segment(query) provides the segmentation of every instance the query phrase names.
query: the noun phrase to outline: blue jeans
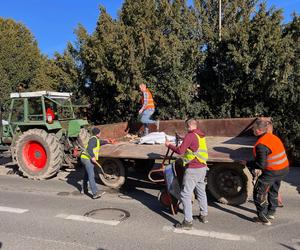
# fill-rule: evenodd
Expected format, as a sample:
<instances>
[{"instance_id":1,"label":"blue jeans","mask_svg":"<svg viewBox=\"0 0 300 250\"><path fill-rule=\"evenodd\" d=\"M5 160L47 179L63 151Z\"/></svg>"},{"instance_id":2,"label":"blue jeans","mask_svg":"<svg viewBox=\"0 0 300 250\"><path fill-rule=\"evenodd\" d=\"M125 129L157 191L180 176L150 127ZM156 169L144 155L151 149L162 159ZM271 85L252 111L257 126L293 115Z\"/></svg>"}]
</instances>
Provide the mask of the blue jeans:
<instances>
[{"instance_id":1,"label":"blue jeans","mask_svg":"<svg viewBox=\"0 0 300 250\"><path fill-rule=\"evenodd\" d=\"M94 165L91 161L90 159L85 159L81 158L81 161L85 168L85 171L83 181L83 188L86 184L88 180L90 185L90 186L93 196L98 191L95 180Z\"/></svg>"},{"instance_id":2,"label":"blue jeans","mask_svg":"<svg viewBox=\"0 0 300 250\"><path fill-rule=\"evenodd\" d=\"M205 168L187 168L185 171L182 185L183 185L180 196L181 196L181 199L183 206L184 217L185 221L191 222L193 220L192 203L192 195L195 188L196 194L196 195L199 205L200 211L200 215L205 216L207 216L208 212L207 199L205 188L206 187L205 178L207 169Z\"/></svg>"},{"instance_id":3,"label":"blue jeans","mask_svg":"<svg viewBox=\"0 0 300 250\"><path fill-rule=\"evenodd\" d=\"M143 111L141 115L141 119L140 119L143 124L144 124L145 130L145 134L148 134L149 133L148 124L153 124L156 122L153 120L151 120L151 116L152 116L155 110L151 108L152 109L147 109Z\"/></svg>"}]
</instances>

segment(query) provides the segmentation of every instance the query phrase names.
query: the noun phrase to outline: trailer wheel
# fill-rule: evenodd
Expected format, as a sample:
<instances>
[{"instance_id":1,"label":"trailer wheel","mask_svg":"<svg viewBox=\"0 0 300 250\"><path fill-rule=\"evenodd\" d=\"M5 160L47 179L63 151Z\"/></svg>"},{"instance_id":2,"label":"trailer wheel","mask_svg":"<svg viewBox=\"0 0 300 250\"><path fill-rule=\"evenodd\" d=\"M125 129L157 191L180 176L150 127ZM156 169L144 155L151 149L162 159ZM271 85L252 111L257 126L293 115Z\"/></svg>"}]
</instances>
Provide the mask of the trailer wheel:
<instances>
[{"instance_id":1,"label":"trailer wheel","mask_svg":"<svg viewBox=\"0 0 300 250\"><path fill-rule=\"evenodd\" d=\"M40 180L49 178L55 175L61 167L63 159L63 148L59 140L55 135L47 133L47 132L41 129L32 129L23 133L17 140L15 145L16 151L16 159L19 167L24 176L32 179L36 179Z\"/></svg>"},{"instance_id":2,"label":"trailer wheel","mask_svg":"<svg viewBox=\"0 0 300 250\"><path fill-rule=\"evenodd\" d=\"M227 164L223 163L222 165L213 165L208 172L208 183L207 185L208 189L214 198L216 198L218 202L225 204L234 205L238 205L243 203L247 201L249 197L251 197L253 192L252 177L248 169L240 165L234 164Z\"/></svg>"},{"instance_id":3,"label":"trailer wheel","mask_svg":"<svg viewBox=\"0 0 300 250\"><path fill-rule=\"evenodd\" d=\"M100 163L106 175L106 178L103 174L100 169L96 167L97 172L102 183L106 186L113 188L118 188L122 186L125 182L125 169L123 163L118 159L106 158L100 160Z\"/></svg>"}]
</instances>

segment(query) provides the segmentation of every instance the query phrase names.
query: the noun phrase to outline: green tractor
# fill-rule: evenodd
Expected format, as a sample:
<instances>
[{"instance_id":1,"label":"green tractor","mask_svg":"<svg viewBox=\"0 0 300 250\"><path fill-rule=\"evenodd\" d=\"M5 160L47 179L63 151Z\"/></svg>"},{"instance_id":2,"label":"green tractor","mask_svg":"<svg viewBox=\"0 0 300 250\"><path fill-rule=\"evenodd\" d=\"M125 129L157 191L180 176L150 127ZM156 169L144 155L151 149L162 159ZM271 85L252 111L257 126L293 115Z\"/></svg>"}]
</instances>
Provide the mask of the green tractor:
<instances>
[{"instance_id":1,"label":"green tractor","mask_svg":"<svg viewBox=\"0 0 300 250\"><path fill-rule=\"evenodd\" d=\"M72 167L76 165L80 149L88 140L89 134L86 128L88 125L87 119L77 119L74 111L75 105L73 105L71 99L72 93L43 91L31 92L11 93L10 97L11 101L7 120L2 120L2 107L0 113L0 150L10 150L13 162L17 164L23 175L29 178L38 180L47 179L57 174L61 166Z\"/></svg>"}]
</instances>

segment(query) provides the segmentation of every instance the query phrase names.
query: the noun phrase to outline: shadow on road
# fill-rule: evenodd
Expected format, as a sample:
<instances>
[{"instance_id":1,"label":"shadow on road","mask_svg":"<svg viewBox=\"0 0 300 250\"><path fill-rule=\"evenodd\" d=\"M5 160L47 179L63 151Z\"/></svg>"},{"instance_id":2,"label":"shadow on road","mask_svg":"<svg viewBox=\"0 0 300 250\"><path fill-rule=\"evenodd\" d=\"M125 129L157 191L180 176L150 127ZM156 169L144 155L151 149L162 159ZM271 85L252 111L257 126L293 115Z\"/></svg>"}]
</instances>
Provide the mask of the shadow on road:
<instances>
[{"instance_id":1,"label":"shadow on road","mask_svg":"<svg viewBox=\"0 0 300 250\"><path fill-rule=\"evenodd\" d=\"M296 248L288 246L288 245L281 243L279 244L287 249L292 250L298 250Z\"/></svg>"},{"instance_id":2,"label":"shadow on road","mask_svg":"<svg viewBox=\"0 0 300 250\"><path fill-rule=\"evenodd\" d=\"M173 216L168 214L170 213L169 209L161 205L157 197L159 192L163 187L162 185L154 184L148 181L146 175L139 173L129 173L129 175L126 182L120 191L124 196L130 197L140 202L154 212L173 223L177 223L177 220L173 218ZM143 189L149 189L152 193L153 190L157 191L157 195L154 195L149 192L144 191Z\"/></svg>"},{"instance_id":3,"label":"shadow on road","mask_svg":"<svg viewBox=\"0 0 300 250\"><path fill-rule=\"evenodd\" d=\"M213 207L223 211L227 213L232 214L244 220L246 220L252 222L253 222L253 221L252 217L248 217L242 214L237 212L230 209L231 207L230 205L226 206L226 208L219 205L218 203L214 202L209 202L209 205ZM255 210L247 209L249 208L242 207L242 210L247 210L247 211L255 213ZM234 208L238 208L236 205Z\"/></svg>"},{"instance_id":4,"label":"shadow on road","mask_svg":"<svg viewBox=\"0 0 300 250\"><path fill-rule=\"evenodd\" d=\"M300 194L300 167L291 167L289 172L287 176L284 179L284 181L292 185L293 186L295 186L299 194Z\"/></svg>"}]
</instances>

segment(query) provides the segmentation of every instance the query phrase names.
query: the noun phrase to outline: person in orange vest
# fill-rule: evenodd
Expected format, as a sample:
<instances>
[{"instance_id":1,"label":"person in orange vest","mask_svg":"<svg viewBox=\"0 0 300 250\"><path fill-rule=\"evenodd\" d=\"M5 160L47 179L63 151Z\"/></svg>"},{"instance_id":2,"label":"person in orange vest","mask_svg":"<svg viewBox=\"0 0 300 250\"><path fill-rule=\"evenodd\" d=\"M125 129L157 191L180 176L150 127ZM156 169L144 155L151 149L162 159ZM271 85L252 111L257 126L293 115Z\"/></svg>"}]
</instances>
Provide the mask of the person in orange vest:
<instances>
[{"instance_id":1,"label":"person in orange vest","mask_svg":"<svg viewBox=\"0 0 300 250\"><path fill-rule=\"evenodd\" d=\"M254 146L253 150L254 160L246 162L247 167L251 170L259 169L263 172L258 178L254 188L253 198L257 211L257 216L254 220L265 225L271 225L271 220L275 218L275 213L278 206L278 193L282 179L286 176L289 171L289 163L283 143L279 138L268 130L269 126L268 122L262 119L260 119L255 122L253 129L254 134L258 137L258 139Z\"/></svg>"},{"instance_id":2,"label":"person in orange vest","mask_svg":"<svg viewBox=\"0 0 300 250\"><path fill-rule=\"evenodd\" d=\"M261 116L259 119L267 122L267 133L273 133L273 126L272 119L268 117ZM284 206L283 203L282 196L279 192L278 195L278 207L282 207Z\"/></svg>"},{"instance_id":3,"label":"person in orange vest","mask_svg":"<svg viewBox=\"0 0 300 250\"><path fill-rule=\"evenodd\" d=\"M139 111L139 115L141 115L141 121L144 125L144 135L147 135L149 132L148 124L156 124L157 130L159 130L159 123L158 119L157 121L152 120L151 117L153 114L155 110L155 107L153 98L152 94L148 88L147 88L146 84L143 83L139 85L139 88L143 95L141 99L142 106L140 110Z\"/></svg>"}]
</instances>

